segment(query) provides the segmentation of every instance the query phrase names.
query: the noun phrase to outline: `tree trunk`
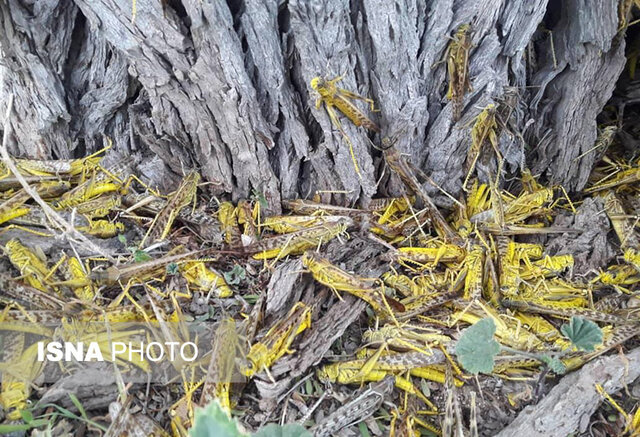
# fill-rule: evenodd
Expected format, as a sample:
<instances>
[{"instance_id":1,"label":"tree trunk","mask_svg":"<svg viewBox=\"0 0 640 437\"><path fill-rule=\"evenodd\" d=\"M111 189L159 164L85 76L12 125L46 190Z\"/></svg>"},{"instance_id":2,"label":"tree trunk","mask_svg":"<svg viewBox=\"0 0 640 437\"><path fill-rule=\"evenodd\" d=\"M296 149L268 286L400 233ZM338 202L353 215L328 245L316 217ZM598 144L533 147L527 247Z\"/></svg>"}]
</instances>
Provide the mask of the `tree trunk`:
<instances>
[{"instance_id":1,"label":"tree trunk","mask_svg":"<svg viewBox=\"0 0 640 437\"><path fill-rule=\"evenodd\" d=\"M397 194L399 183L386 175L379 150L372 146L385 136L398 138L396 146L453 196L459 195L465 174L464 164L470 144L470 123L484 107L493 102L509 108L498 144L510 172L526 166L549 181L577 191L585 185L597 153L584 153L593 147L597 134L597 117L610 97L625 63L625 44L617 0L437 0L423 1L353 0L247 0L241 1L167 0L3 0L0 5L3 50L5 54L4 94L15 94L13 154L42 158L80 157L103 147L108 136L119 153L145 156L140 172L151 175L160 167L181 175L186 168L198 167L216 195L228 194L234 201L262 191L273 211L278 210L282 198L308 197L322 191L324 200L342 204L362 202L378 195ZM324 107L317 108L308 82L317 75L331 77L344 74L343 87L374 99L380 112L369 113L383 131L374 137L344 119L342 125L352 144L362 175L356 173L346 141L332 124ZM445 50L457 27L471 22L470 78L473 89L465 95L461 120L453 122L451 102L445 98L448 83ZM496 167L492 160L478 163L483 178Z\"/></svg>"}]
</instances>

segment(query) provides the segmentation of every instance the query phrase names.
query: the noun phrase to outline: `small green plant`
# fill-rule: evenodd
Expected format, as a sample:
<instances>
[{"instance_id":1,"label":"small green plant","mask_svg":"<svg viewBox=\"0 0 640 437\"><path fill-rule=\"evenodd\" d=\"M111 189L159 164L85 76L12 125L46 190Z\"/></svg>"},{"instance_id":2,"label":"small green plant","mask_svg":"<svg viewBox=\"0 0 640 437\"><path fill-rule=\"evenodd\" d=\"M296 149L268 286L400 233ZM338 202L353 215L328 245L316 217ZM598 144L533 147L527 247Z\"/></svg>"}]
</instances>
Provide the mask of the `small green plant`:
<instances>
[{"instance_id":1,"label":"small green plant","mask_svg":"<svg viewBox=\"0 0 640 437\"><path fill-rule=\"evenodd\" d=\"M152 259L152 257L146 252L135 246L127 246L127 239L125 235L119 234L117 237L120 242L127 247L125 248L133 255L135 262L144 262Z\"/></svg>"},{"instance_id":2,"label":"small green plant","mask_svg":"<svg viewBox=\"0 0 640 437\"><path fill-rule=\"evenodd\" d=\"M172 262L172 263L167 264L166 269L167 274L170 275L175 275L179 273L179 267L177 263Z\"/></svg>"},{"instance_id":3,"label":"small green plant","mask_svg":"<svg viewBox=\"0 0 640 437\"><path fill-rule=\"evenodd\" d=\"M562 351L554 356L520 351L501 345L494 339L496 328L493 319L487 317L477 322L464 331L456 346L456 355L461 365L469 372L474 374L483 373L489 373L493 370L495 362L495 356L502 350L534 358L546 364L554 373L561 374L566 373L566 368L560 358L570 350ZM569 339L573 347L588 352L595 350L596 346L602 342L603 334L599 326L593 322L579 317L573 316L569 322L562 325L560 330L564 336Z\"/></svg>"},{"instance_id":4,"label":"small green plant","mask_svg":"<svg viewBox=\"0 0 640 437\"><path fill-rule=\"evenodd\" d=\"M78 415L65 408L54 404L36 404L31 408L20 411L21 417L24 423L16 424L0 424L0 435L28 430L36 428L47 427L44 435L51 430L59 417L72 421L77 421L84 422L88 425L103 432L108 431L105 427L94 421L89 418L81 402L73 393L69 393L68 396L78 411ZM33 410L48 409L49 412L34 418Z\"/></svg>"},{"instance_id":5,"label":"small green plant","mask_svg":"<svg viewBox=\"0 0 640 437\"><path fill-rule=\"evenodd\" d=\"M143 262L148 261L152 259L150 255L142 250L138 249L136 249L133 254L134 254L134 258L135 262Z\"/></svg>"},{"instance_id":6,"label":"small green plant","mask_svg":"<svg viewBox=\"0 0 640 437\"><path fill-rule=\"evenodd\" d=\"M217 400L204 407L196 409L193 427L189 431L189 437L240 437L249 436L249 434L241 430L237 422L226 413Z\"/></svg>"},{"instance_id":7,"label":"small green plant","mask_svg":"<svg viewBox=\"0 0 640 437\"><path fill-rule=\"evenodd\" d=\"M259 203L261 208L263 209L267 209L268 207L268 203L264 194L264 193L255 189L252 189L253 199L257 200Z\"/></svg>"},{"instance_id":8,"label":"small green plant","mask_svg":"<svg viewBox=\"0 0 640 437\"><path fill-rule=\"evenodd\" d=\"M244 431L238 423L226 413L217 400L207 406L196 410L195 415L194 425L189 431L189 437L298 437L312 437L311 433L298 424L289 424L282 426L274 424L269 424L262 428L252 435Z\"/></svg>"},{"instance_id":9,"label":"small green plant","mask_svg":"<svg viewBox=\"0 0 640 437\"><path fill-rule=\"evenodd\" d=\"M235 264L232 270L223 273L224 278L227 284L232 285L238 285L242 281L246 279L246 271L241 265Z\"/></svg>"},{"instance_id":10,"label":"small green plant","mask_svg":"<svg viewBox=\"0 0 640 437\"><path fill-rule=\"evenodd\" d=\"M553 358L547 355L541 355L540 358L545 364L547 364L550 370L557 374L564 374L566 371L566 367L561 360L557 358Z\"/></svg>"},{"instance_id":11,"label":"small green plant","mask_svg":"<svg viewBox=\"0 0 640 437\"><path fill-rule=\"evenodd\" d=\"M148 253L134 246L129 246L131 247L127 247L127 250L132 253L135 262L143 262L151 260L152 258Z\"/></svg>"}]
</instances>

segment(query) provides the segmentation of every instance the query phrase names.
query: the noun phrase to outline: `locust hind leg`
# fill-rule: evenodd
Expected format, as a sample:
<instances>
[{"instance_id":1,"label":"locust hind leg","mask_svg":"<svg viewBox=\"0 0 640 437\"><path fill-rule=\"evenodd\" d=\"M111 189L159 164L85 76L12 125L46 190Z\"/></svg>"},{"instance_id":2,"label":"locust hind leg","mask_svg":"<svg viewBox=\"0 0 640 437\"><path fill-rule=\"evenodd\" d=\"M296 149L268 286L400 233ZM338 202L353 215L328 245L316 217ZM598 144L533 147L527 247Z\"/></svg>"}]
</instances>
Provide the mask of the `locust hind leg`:
<instances>
[{"instance_id":1,"label":"locust hind leg","mask_svg":"<svg viewBox=\"0 0 640 437\"><path fill-rule=\"evenodd\" d=\"M327 104L326 108L329 115L331 121L334 125L340 132L349 146L350 153L355 170L359 178L362 180L362 176L356 158L352 142L344 130L335 111L332 106L328 105Z\"/></svg>"},{"instance_id":2,"label":"locust hind leg","mask_svg":"<svg viewBox=\"0 0 640 437\"><path fill-rule=\"evenodd\" d=\"M0 231L0 235L12 229L24 231L38 236L45 237L52 237L55 235L51 233L42 232L23 226L19 225L11 224L9 226L5 227Z\"/></svg>"},{"instance_id":3,"label":"locust hind leg","mask_svg":"<svg viewBox=\"0 0 640 437\"><path fill-rule=\"evenodd\" d=\"M469 189L467 187L477 163L477 161L480 155L480 151L470 150L468 155L472 155L471 160L469 156L466 158L469 162L466 176L463 182L462 188L465 192L469 192Z\"/></svg>"},{"instance_id":4,"label":"locust hind leg","mask_svg":"<svg viewBox=\"0 0 640 437\"><path fill-rule=\"evenodd\" d=\"M156 189L152 188L147 184L135 175L131 174L124 180L126 181L122 181L122 186L121 191L126 194L128 192L131 185L134 181L137 182L154 196L161 198L167 198L167 196L164 196L159 192ZM105 169L101 170L106 173L109 177L115 180L119 181L118 177L112 174Z\"/></svg>"},{"instance_id":5,"label":"locust hind leg","mask_svg":"<svg viewBox=\"0 0 640 437\"><path fill-rule=\"evenodd\" d=\"M396 375L395 379L395 383L396 387L408 393L416 396L420 399L434 412L438 411L437 407L410 381L410 379Z\"/></svg>"},{"instance_id":6,"label":"locust hind leg","mask_svg":"<svg viewBox=\"0 0 640 437\"><path fill-rule=\"evenodd\" d=\"M361 379L361 383L365 381L365 377L372 371L374 370L377 363L383 352L388 349L388 342L386 341L381 344L381 345L371 357L366 361L358 372L353 377L357 379Z\"/></svg>"},{"instance_id":7,"label":"locust hind leg","mask_svg":"<svg viewBox=\"0 0 640 437\"><path fill-rule=\"evenodd\" d=\"M344 301L344 300L338 291L335 287L329 287L336 296L340 301Z\"/></svg>"}]
</instances>

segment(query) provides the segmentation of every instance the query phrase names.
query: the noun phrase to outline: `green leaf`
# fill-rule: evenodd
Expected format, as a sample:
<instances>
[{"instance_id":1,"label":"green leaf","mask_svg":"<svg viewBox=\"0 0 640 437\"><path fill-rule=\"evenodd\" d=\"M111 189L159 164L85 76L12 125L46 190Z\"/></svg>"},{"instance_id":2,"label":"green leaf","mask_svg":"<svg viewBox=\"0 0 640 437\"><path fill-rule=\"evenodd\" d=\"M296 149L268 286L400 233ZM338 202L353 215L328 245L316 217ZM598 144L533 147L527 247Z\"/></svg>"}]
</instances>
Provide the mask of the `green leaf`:
<instances>
[{"instance_id":1,"label":"green leaf","mask_svg":"<svg viewBox=\"0 0 640 437\"><path fill-rule=\"evenodd\" d=\"M240 430L236 421L229 416L222 408L217 400L215 400L204 408L198 408L195 412L194 426L189 431L188 435L191 437L241 437L248 436L248 434Z\"/></svg>"},{"instance_id":2,"label":"green leaf","mask_svg":"<svg viewBox=\"0 0 640 437\"><path fill-rule=\"evenodd\" d=\"M30 429L33 427L29 424L0 424L0 434L7 434L20 431L25 431Z\"/></svg>"},{"instance_id":3,"label":"green leaf","mask_svg":"<svg viewBox=\"0 0 640 437\"><path fill-rule=\"evenodd\" d=\"M562 375L562 374L566 373L566 367L562 361L556 358L552 358L546 355L542 355L540 358L543 362L547 364L552 371L558 375Z\"/></svg>"},{"instance_id":4,"label":"green leaf","mask_svg":"<svg viewBox=\"0 0 640 437\"><path fill-rule=\"evenodd\" d=\"M289 424L282 426L275 424L269 424L259 429L252 437L312 437L312 434L299 424Z\"/></svg>"},{"instance_id":5,"label":"green leaf","mask_svg":"<svg viewBox=\"0 0 640 437\"><path fill-rule=\"evenodd\" d=\"M34 420L32 412L28 410L21 410L20 413L21 416L23 421L27 424L29 424Z\"/></svg>"},{"instance_id":6,"label":"green leaf","mask_svg":"<svg viewBox=\"0 0 640 437\"><path fill-rule=\"evenodd\" d=\"M236 285L240 283L240 281L246 279L246 272L244 268L236 264L232 270L223 273L224 278L226 283L230 285Z\"/></svg>"},{"instance_id":7,"label":"green leaf","mask_svg":"<svg viewBox=\"0 0 640 437\"><path fill-rule=\"evenodd\" d=\"M371 437L371 435L365 423L364 422L360 422L358 425L359 430L362 437Z\"/></svg>"},{"instance_id":8,"label":"green leaf","mask_svg":"<svg viewBox=\"0 0 640 437\"><path fill-rule=\"evenodd\" d=\"M148 261L152 259L151 256L142 250L138 249L137 248L134 252L134 258L135 262L143 262Z\"/></svg>"},{"instance_id":9,"label":"green leaf","mask_svg":"<svg viewBox=\"0 0 640 437\"><path fill-rule=\"evenodd\" d=\"M250 304L255 304L257 301L259 297L259 295L255 294L246 294L248 295L243 295L243 298Z\"/></svg>"},{"instance_id":10,"label":"green leaf","mask_svg":"<svg viewBox=\"0 0 640 437\"><path fill-rule=\"evenodd\" d=\"M127 244L127 240L125 235L121 234L118 234L117 238L121 244L125 245Z\"/></svg>"},{"instance_id":11,"label":"green leaf","mask_svg":"<svg viewBox=\"0 0 640 437\"><path fill-rule=\"evenodd\" d=\"M597 324L589 320L579 317L573 316L568 324L566 323L561 326L561 333L570 340L573 346L579 349L589 352L595 350L595 346L603 342L603 332Z\"/></svg>"},{"instance_id":12,"label":"green leaf","mask_svg":"<svg viewBox=\"0 0 640 437\"><path fill-rule=\"evenodd\" d=\"M493 369L495 363L494 358L500 349L500 345L493 337L495 333L496 329L494 321L490 318L486 318L477 322L465 330L459 340L456 346L456 353L458 360L466 370L473 374L484 373L490 373Z\"/></svg>"},{"instance_id":13,"label":"green leaf","mask_svg":"<svg viewBox=\"0 0 640 437\"><path fill-rule=\"evenodd\" d=\"M305 383L305 391L306 395L311 396L314 394L314 388L311 379L307 379Z\"/></svg>"},{"instance_id":14,"label":"green leaf","mask_svg":"<svg viewBox=\"0 0 640 437\"><path fill-rule=\"evenodd\" d=\"M173 262L168 264L167 263L166 270L167 274L170 275L175 275L179 273L179 267L177 263Z\"/></svg>"}]
</instances>

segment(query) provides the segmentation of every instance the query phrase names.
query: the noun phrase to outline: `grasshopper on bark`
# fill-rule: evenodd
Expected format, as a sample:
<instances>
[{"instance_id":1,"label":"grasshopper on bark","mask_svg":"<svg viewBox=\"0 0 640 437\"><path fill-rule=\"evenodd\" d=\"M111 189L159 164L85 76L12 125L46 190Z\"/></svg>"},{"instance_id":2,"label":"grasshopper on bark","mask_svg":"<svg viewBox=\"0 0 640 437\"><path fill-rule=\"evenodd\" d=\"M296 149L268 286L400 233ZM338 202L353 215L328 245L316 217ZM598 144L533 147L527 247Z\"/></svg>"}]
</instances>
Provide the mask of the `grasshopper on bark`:
<instances>
[{"instance_id":1,"label":"grasshopper on bark","mask_svg":"<svg viewBox=\"0 0 640 437\"><path fill-rule=\"evenodd\" d=\"M392 298L386 296L384 287L379 285L382 282L378 279L360 278L350 274L335 266L328 261L312 252L307 251L303 256L302 260L303 264L312 274L315 280L335 291L345 291L369 303L377 315L386 320L395 320L396 317L395 312L402 312L405 310L404 305Z\"/></svg>"},{"instance_id":2,"label":"grasshopper on bark","mask_svg":"<svg viewBox=\"0 0 640 437\"><path fill-rule=\"evenodd\" d=\"M247 356L248 365L242 371L245 376L249 377L262 370L268 369L272 364L285 354L293 353L290 347L296 336L311 326L311 308L301 302L297 302L291 309L288 315L282 320L276 323L266 334L262 339L252 345Z\"/></svg>"},{"instance_id":3,"label":"grasshopper on bark","mask_svg":"<svg viewBox=\"0 0 640 437\"><path fill-rule=\"evenodd\" d=\"M148 230L141 243L141 248L146 247L157 240L162 240L166 238L170 231L174 221L178 217L180 212L190 204L195 202L198 182L200 181L200 176L197 172L193 171L184 178L179 187L174 193L170 194L167 203L158 213L152 222Z\"/></svg>"},{"instance_id":4,"label":"grasshopper on bark","mask_svg":"<svg viewBox=\"0 0 640 437\"><path fill-rule=\"evenodd\" d=\"M398 175L403 182L423 203L427 209L437 233L444 240L453 244L462 246L463 242L459 235L452 229L424 189L416 176L417 169L413 168L393 145L393 140L386 138L383 141L383 154L385 161L391 170ZM424 178L432 184L437 186L433 181L421 172L419 172Z\"/></svg>"},{"instance_id":5,"label":"grasshopper on bark","mask_svg":"<svg viewBox=\"0 0 640 437\"><path fill-rule=\"evenodd\" d=\"M351 141L344 130L336 112L337 110L346 116L355 125L359 127L363 126L375 132L380 132L379 127L372 121L359 109L353 104L352 100L357 99L363 100L370 104L373 111L374 109L374 103L371 99L365 98L347 90L336 86L336 83L342 80L343 76L329 80L319 77L313 78L310 83L312 89L317 92L319 96L316 100L316 110L324 103L331 122L341 133L349 145L351 157L357 174L360 176L360 170L355 155Z\"/></svg>"},{"instance_id":6,"label":"grasshopper on bark","mask_svg":"<svg viewBox=\"0 0 640 437\"><path fill-rule=\"evenodd\" d=\"M462 24L457 30L448 46L446 56L447 68L449 79L449 85L447 94L447 98L452 101L453 113L453 121L459 120L463 106L464 94L472 90L469 75L469 52L472 46L469 24Z\"/></svg>"},{"instance_id":7,"label":"grasshopper on bark","mask_svg":"<svg viewBox=\"0 0 640 437\"><path fill-rule=\"evenodd\" d=\"M275 258L280 259L290 254L301 254L310 249L315 248L342 234L345 234L348 228L353 225L353 220L346 218L342 218L334 222L329 222L303 229L292 233L279 235L261 240L244 248L245 252L254 254L253 259L266 259Z\"/></svg>"}]
</instances>

